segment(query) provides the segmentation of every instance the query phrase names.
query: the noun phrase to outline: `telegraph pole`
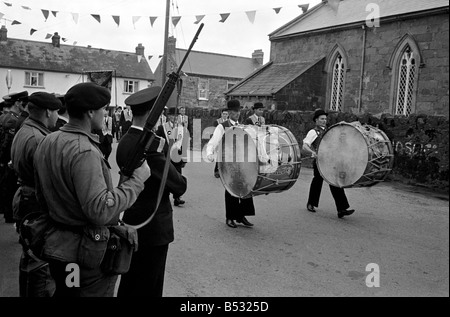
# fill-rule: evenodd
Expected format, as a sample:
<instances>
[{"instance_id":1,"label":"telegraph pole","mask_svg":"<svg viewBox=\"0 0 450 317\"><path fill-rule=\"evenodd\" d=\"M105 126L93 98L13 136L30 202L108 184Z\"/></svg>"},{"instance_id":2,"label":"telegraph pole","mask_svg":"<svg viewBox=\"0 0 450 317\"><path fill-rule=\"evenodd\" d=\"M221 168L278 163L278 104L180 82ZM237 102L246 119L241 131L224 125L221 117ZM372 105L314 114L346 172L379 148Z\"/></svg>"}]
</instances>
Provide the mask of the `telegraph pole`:
<instances>
[{"instance_id":1,"label":"telegraph pole","mask_svg":"<svg viewBox=\"0 0 450 317\"><path fill-rule=\"evenodd\" d=\"M170 0L166 0L166 15L165 24L164 45L164 50L162 64L161 75L162 77L161 86L163 86L166 80L167 67L168 47L168 37L169 29L170 9Z\"/></svg>"}]
</instances>

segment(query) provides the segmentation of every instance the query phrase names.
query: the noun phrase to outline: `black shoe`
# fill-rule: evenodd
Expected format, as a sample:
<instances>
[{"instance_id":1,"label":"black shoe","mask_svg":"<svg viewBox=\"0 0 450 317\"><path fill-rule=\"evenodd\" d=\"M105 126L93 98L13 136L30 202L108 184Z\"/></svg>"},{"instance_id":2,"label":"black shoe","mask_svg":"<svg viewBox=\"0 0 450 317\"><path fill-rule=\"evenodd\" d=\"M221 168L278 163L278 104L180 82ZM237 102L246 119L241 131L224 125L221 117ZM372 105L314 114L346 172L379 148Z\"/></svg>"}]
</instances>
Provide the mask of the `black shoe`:
<instances>
[{"instance_id":1,"label":"black shoe","mask_svg":"<svg viewBox=\"0 0 450 317\"><path fill-rule=\"evenodd\" d=\"M229 227L233 228L237 228L237 226L235 222L233 221L235 220L230 219L226 219L226 223Z\"/></svg>"},{"instance_id":2,"label":"black shoe","mask_svg":"<svg viewBox=\"0 0 450 317\"><path fill-rule=\"evenodd\" d=\"M348 209L346 210L338 210L338 218L343 218L344 216L348 216L354 213L355 210L353 209Z\"/></svg>"},{"instance_id":3,"label":"black shoe","mask_svg":"<svg viewBox=\"0 0 450 317\"><path fill-rule=\"evenodd\" d=\"M220 176L219 172L215 172L214 174L215 178L220 178Z\"/></svg>"},{"instance_id":4,"label":"black shoe","mask_svg":"<svg viewBox=\"0 0 450 317\"><path fill-rule=\"evenodd\" d=\"M311 212L316 212L316 211L313 205L309 204L307 204L307 210Z\"/></svg>"},{"instance_id":5,"label":"black shoe","mask_svg":"<svg viewBox=\"0 0 450 317\"><path fill-rule=\"evenodd\" d=\"M250 227L254 225L248 221L244 216L240 221L236 221L243 224L246 226L249 226Z\"/></svg>"}]
</instances>

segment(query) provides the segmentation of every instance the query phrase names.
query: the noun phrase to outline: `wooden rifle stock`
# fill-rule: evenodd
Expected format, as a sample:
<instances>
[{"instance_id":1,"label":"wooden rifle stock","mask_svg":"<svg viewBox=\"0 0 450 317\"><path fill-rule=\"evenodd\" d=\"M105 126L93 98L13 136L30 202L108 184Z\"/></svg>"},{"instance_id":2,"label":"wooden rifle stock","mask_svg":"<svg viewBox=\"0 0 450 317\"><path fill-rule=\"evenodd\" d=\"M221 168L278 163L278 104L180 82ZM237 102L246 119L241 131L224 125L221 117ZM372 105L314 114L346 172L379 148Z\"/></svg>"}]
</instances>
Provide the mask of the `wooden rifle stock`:
<instances>
[{"instance_id":1,"label":"wooden rifle stock","mask_svg":"<svg viewBox=\"0 0 450 317\"><path fill-rule=\"evenodd\" d=\"M180 78L180 73L185 62L204 25L202 22L190 46L176 72L172 72L169 76L158 96L147 118L144 128L137 145L132 154L123 167L121 167L121 178L120 183L122 183L124 177L129 178L131 177L135 169L139 167L143 163L155 137L153 129L162 113L177 84L177 83Z\"/></svg>"}]
</instances>

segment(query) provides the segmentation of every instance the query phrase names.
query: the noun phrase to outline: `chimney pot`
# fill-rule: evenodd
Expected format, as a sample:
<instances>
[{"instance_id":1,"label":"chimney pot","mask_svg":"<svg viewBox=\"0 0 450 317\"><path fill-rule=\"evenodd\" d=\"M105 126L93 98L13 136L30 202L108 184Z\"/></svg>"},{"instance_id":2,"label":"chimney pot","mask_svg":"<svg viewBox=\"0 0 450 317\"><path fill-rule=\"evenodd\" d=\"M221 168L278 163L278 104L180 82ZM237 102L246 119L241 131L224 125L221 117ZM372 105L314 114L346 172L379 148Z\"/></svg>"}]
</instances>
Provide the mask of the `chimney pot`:
<instances>
[{"instance_id":1,"label":"chimney pot","mask_svg":"<svg viewBox=\"0 0 450 317\"><path fill-rule=\"evenodd\" d=\"M54 47L60 47L60 35L59 37L58 32L55 32L51 39L52 39L52 43Z\"/></svg>"},{"instance_id":2,"label":"chimney pot","mask_svg":"<svg viewBox=\"0 0 450 317\"><path fill-rule=\"evenodd\" d=\"M135 48L136 54L137 55L144 56L144 52L145 48L142 44L143 43L139 43L137 47Z\"/></svg>"},{"instance_id":3,"label":"chimney pot","mask_svg":"<svg viewBox=\"0 0 450 317\"><path fill-rule=\"evenodd\" d=\"M252 58L257 65L257 67L262 66L263 64L264 54L262 50L263 49L257 49L259 50L255 50L252 54Z\"/></svg>"},{"instance_id":4,"label":"chimney pot","mask_svg":"<svg viewBox=\"0 0 450 317\"><path fill-rule=\"evenodd\" d=\"M0 42L6 42L7 40L7 30L5 26L6 25L2 25L1 29L0 30Z\"/></svg>"}]
</instances>

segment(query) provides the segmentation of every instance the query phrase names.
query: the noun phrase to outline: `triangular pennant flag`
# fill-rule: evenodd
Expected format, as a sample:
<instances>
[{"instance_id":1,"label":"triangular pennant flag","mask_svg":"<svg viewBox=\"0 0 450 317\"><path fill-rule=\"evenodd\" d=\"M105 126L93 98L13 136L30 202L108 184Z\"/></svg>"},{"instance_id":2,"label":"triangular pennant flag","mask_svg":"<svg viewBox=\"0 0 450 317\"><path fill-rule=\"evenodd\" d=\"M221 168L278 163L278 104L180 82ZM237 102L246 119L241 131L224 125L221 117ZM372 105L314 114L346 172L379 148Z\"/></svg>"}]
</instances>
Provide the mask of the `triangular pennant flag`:
<instances>
[{"instance_id":1,"label":"triangular pennant flag","mask_svg":"<svg viewBox=\"0 0 450 317\"><path fill-rule=\"evenodd\" d=\"M15 20L10 24L13 25L20 24L22 23L16 20Z\"/></svg>"},{"instance_id":2,"label":"triangular pennant flag","mask_svg":"<svg viewBox=\"0 0 450 317\"><path fill-rule=\"evenodd\" d=\"M76 45L77 43L77 41L75 41L74 40L73 45Z\"/></svg>"},{"instance_id":3,"label":"triangular pennant flag","mask_svg":"<svg viewBox=\"0 0 450 317\"><path fill-rule=\"evenodd\" d=\"M247 16L250 22L253 24L255 20L256 11L246 11Z\"/></svg>"},{"instance_id":4,"label":"triangular pennant flag","mask_svg":"<svg viewBox=\"0 0 450 317\"><path fill-rule=\"evenodd\" d=\"M10 7L12 6L12 4L4 2L4 4Z\"/></svg>"},{"instance_id":5,"label":"triangular pennant flag","mask_svg":"<svg viewBox=\"0 0 450 317\"><path fill-rule=\"evenodd\" d=\"M101 23L101 19L100 15L95 14L91 14L91 16L95 19L100 23Z\"/></svg>"},{"instance_id":6,"label":"triangular pennant flag","mask_svg":"<svg viewBox=\"0 0 450 317\"><path fill-rule=\"evenodd\" d=\"M51 11L54 17L56 17L58 12L59 11Z\"/></svg>"},{"instance_id":7,"label":"triangular pennant flag","mask_svg":"<svg viewBox=\"0 0 450 317\"><path fill-rule=\"evenodd\" d=\"M149 55L148 58L148 60L151 60L153 56L154 55Z\"/></svg>"},{"instance_id":8,"label":"triangular pennant flag","mask_svg":"<svg viewBox=\"0 0 450 317\"><path fill-rule=\"evenodd\" d=\"M32 9L26 6L21 6L21 7L26 10L30 10Z\"/></svg>"},{"instance_id":9,"label":"triangular pennant flag","mask_svg":"<svg viewBox=\"0 0 450 317\"><path fill-rule=\"evenodd\" d=\"M172 23L174 26L175 28L176 26L180 20L181 18L181 16L174 16L176 17L172 17Z\"/></svg>"},{"instance_id":10,"label":"triangular pennant flag","mask_svg":"<svg viewBox=\"0 0 450 317\"><path fill-rule=\"evenodd\" d=\"M47 33L46 37L44 38L47 39L48 39L52 37L52 34Z\"/></svg>"},{"instance_id":11,"label":"triangular pennant flag","mask_svg":"<svg viewBox=\"0 0 450 317\"><path fill-rule=\"evenodd\" d=\"M221 18L222 19L218 22L220 22L224 23L230 15L230 13L226 13L224 14L220 14Z\"/></svg>"},{"instance_id":12,"label":"triangular pennant flag","mask_svg":"<svg viewBox=\"0 0 450 317\"><path fill-rule=\"evenodd\" d=\"M158 58L161 58L165 55L159 55Z\"/></svg>"},{"instance_id":13,"label":"triangular pennant flag","mask_svg":"<svg viewBox=\"0 0 450 317\"><path fill-rule=\"evenodd\" d=\"M38 30L32 28L31 30L30 28L30 35L34 35L32 34L34 33Z\"/></svg>"},{"instance_id":14,"label":"triangular pennant flag","mask_svg":"<svg viewBox=\"0 0 450 317\"><path fill-rule=\"evenodd\" d=\"M112 16L113 19L118 26L119 26L120 22L120 16Z\"/></svg>"},{"instance_id":15,"label":"triangular pennant flag","mask_svg":"<svg viewBox=\"0 0 450 317\"><path fill-rule=\"evenodd\" d=\"M78 23L78 19L79 15L78 13L72 13L72 16L75 23L76 25Z\"/></svg>"},{"instance_id":16,"label":"triangular pennant flag","mask_svg":"<svg viewBox=\"0 0 450 317\"><path fill-rule=\"evenodd\" d=\"M140 16L133 16L132 19L133 25L135 28L135 23L142 17Z\"/></svg>"},{"instance_id":17,"label":"triangular pennant flag","mask_svg":"<svg viewBox=\"0 0 450 317\"><path fill-rule=\"evenodd\" d=\"M337 12L339 7L340 3L341 0L328 0L328 6L329 4L331 8L336 12Z\"/></svg>"},{"instance_id":18,"label":"triangular pennant flag","mask_svg":"<svg viewBox=\"0 0 450 317\"><path fill-rule=\"evenodd\" d=\"M44 16L46 21L47 21L49 15L49 11L47 10L41 9L42 12Z\"/></svg>"},{"instance_id":19,"label":"triangular pennant flag","mask_svg":"<svg viewBox=\"0 0 450 317\"><path fill-rule=\"evenodd\" d=\"M273 8L273 9L276 13L277 15L279 13L282 8L280 7L276 8Z\"/></svg>"},{"instance_id":20,"label":"triangular pennant flag","mask_svg":"<svg viewBox=\"0 0 450 317\"><path fill-rule=\"evenodd\" d=\"M63 42L67 42L67 39L65 38L61 38Z\"/></svg>"},{"instance_id":21,"label":"triangular pennant flag","mask_svg":"<svg viewBox=\"0 0 450 317\"><path fill-rule=\"evenodd\" d=\"M193 23L197 24L201 22L200 21L206 16L204 15L197 15L196 17L196 21Z\"/></svg>"},{"instance_id":22,"label":"triangular pennant flag","mask_svg":"<svg viewBox=\"0 0 450 317\"><path fill-rule=\"evenodd\" d=\"M149 17L150 19L151 26L153 27L153 25L155 21L157 18L158 17L151 17L153 16Z\"/></svg>"},{"instance_id":23,"label":"triangular pennant flag","mask_svg":"<svg viewBox=\"0 0 450 317\"><path fill-rule=\"evenodd\" d=\"M4 14L0 12L0 19L3 19L1 18L5 15Z\"/></svg>"},{"instance_id":24,"label":"triangular pennant flag","mask_svg":"<svg viewBox=\"0 0 450 317\"><path fill-rule=\"evenodd\" d=\"M309 4L305 4L301 5L297 5L302 9L302 13L305 13L308 9L309 8Z\"/></svg>"},{"instance_id":25,"label":"triangular pennant flag","mask_svg":"<svg viewBox=\"0 0 450 317\"><path fill-rule=\"evenodd\" d=\"M138 63L140 63L142 59L142 55L137 55Z\"/></svg>"}]
</instances>

